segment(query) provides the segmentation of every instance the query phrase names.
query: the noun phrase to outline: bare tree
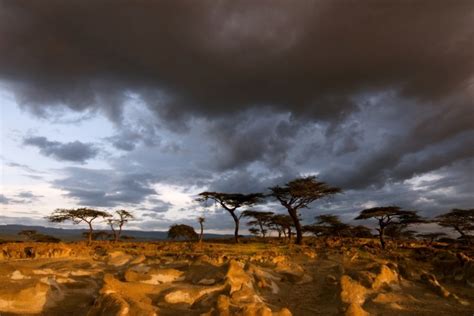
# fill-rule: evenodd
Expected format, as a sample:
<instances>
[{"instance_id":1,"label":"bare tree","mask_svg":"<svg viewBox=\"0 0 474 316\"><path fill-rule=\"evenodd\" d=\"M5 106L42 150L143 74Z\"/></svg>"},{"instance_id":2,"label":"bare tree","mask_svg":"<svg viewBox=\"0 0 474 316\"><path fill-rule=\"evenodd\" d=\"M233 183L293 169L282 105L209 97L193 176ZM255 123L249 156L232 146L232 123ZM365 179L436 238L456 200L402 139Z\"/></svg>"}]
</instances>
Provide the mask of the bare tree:
<instances>
[{"instance_id":1,"label":"bare tree","mask_svg":"<svg viewBox=\"0 0 474 316\"><path fill-rule=\"evenodd\" d=\"M61 223L66 221L70 221L74 224L86 223L89 227L88 238L89 245L92 241L92 237L93 229L92 222L98 218L107 218L111 216L110 214L106 212L93 209L85 208L78 208L76 209L56 209L50 216L46 217L50 222L57 223Z\"/></svg>"},{"instance_id":2,"label":"bare tree","mask_svg":"<svg viewBox=\"0 0 474 316\"><path fill-rule=\"evenodd\" d=\"M315 176L308 176L310 177L298 178L287 183L283 186L270 187L271 192L270 196L275 198L286 208L294 223L297 235L296 244L303 244L303 236L302 227L298 215L299 210L305 208L309 208L309 204L317 200L327 196L342 192L341 188L331 187L325 183L317 181Z\"/></svg>"},{"instance_id":3,"label":"bare tree","mask_svg":"<svg viewBox=\"0 0 474 316\"><path fill-rule=\"evenodd\" d=\"M236 212L239 208L251 206L259 202L264 198L263 194L259 193L248 194L232 193L208 192L203 192L198 195L200 196L197 200L201 202L203 201L212 200L226 210L232 217L234 221L235 226L234 235L235 242L238 243L239 241L239 230L240 216L237 216Z\"/></svg>"}]
</instances>

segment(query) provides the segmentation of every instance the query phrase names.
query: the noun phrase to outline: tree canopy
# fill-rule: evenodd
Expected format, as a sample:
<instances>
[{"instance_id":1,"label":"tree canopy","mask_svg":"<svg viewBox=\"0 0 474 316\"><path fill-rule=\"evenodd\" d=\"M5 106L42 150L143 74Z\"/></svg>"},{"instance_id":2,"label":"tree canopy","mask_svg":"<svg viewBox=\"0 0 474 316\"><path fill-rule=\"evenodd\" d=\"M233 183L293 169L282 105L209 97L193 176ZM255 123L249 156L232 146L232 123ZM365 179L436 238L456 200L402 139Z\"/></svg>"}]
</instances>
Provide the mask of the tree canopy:
<instances>
[{"instance_id":1,"label":"tree canopy","mask_svg":"<svg viewBox=\"0 0 474 316\"><path fill-rule=\"evenodd\" d=\"M472 238L471 234L474 230L474 209L452 209L450 212L440 215L435 218L435 222L439 225L444 227L448 227L454 230L460 234L461 238L466 240L469 244Z\"/></svg>"},{"instance_id":2,"label":"tree canopy","mask_svg":"<svg viewBox=\"0 0 474 316\"><path fill-rule=\"evenodd\" d=\"M95 219L100 218L107 218L112 216L106 212L88 208L78 208L76 209L56 209L50 216L46 217L50 222L57 223L61 223L66 221L70 221L74 224L79 224L83 222L88 224L89 228L89 233L88 238L89 244L92 240L93 227L92 223Z\"/></svg>"},{"instance_id":3,"label":"tree canopy","mask_svg":"<svg viewBox=\"0 0 474 316\"><path fill-rule=\"evenodd\" d=\"M420 216L418 216L416 211L404 210L397 206L385 206L383 207L375 207L363 210L355 219L358 220L370 219L375 218L378 222L379 228L377 228L379 235L380 242L383 249L385 248L385 242L384 237L386 228L390 225L399 225L401 229L406 227L411 224L415 224L425 222Z\"/></svg>"},{"instance_id":4,"label":"tree canopy","mask_svg":"<svg viewBox=\"0 0 474 316\"><path fill-rule=\"evenodd\" d=\"M258 227L259 233L263 237L265 237L271 224L271 220L274 213L268 211L264 212L264 211L247 210L243 212L242 212L241 216L247 218L252 218L254 219L246 223L250 226Z\"/></svg>"},{"instance_id":5,"label":"tree canopy","mask_svg":"<svg viewBox=\"0 0 474 316\"><path fill-rule=\"evenodd\" d=\"M197 201L203 202L211 200L226 210L232 217L234 221L235 226L234 235L235 242L238 243L239 241L239 231L240 217L235 213L238 208L244 207L248 207L263 201L264 195L260 193L243 194L237 193L208 192L201 192Z\"/></svg>"},{"instance_id":6,"label":"tree canopy","mask_svg":"<svg viewBox=\"0 0 474 316\"><path fill-rule=\"evenodd\" d=\"M280 202L288 211L292 219L293 219L297 235L296 244L302 244L302 227L298 215L298 211L303 208L308 208L310 203L322 198L328 196L342 192L341 188L332 187L325 183L318 181L313 175L308 177L298 178L291 181L282 186L276 186L269 188L271 192L270 195Z\"/></svg>"},{"instance_id":7,"label":"tree canopy","mask_svg":"<svg viewBox=\"0 0 474 316\"><path fill-rule=\"evenodd\" d=\"M168 231L168 238L173 239L178 239L183 238L189 240L196 240L198 239L198 235L195 231L193 227L183 224L177 224L170 226L170 227Z\"/></svg>"}]
</instances>

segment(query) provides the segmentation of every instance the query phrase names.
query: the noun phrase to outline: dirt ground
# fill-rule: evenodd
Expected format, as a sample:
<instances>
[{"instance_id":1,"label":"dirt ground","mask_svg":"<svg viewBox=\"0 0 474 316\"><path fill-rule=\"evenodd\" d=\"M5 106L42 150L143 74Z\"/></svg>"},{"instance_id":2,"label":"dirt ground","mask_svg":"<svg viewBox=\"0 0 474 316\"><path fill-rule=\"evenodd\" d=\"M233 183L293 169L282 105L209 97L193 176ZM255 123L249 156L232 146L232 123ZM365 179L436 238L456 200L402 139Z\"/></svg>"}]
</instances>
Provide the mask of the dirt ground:
<instances>
[{"instance_id":1,"label":"dirt ground","mask_svg":"<svg viewBox=\"0 0 474 316\"><path fill-rule=\"evenodd\" d=\"M203 244L172 242L134 243L95 242L91 246L84 243L10 243L0 244L0 315L89 315L282 315L474 315L474 267L473 254L470 249L462 249L440 244L433 246L417 243L394 244L383 252L375 240L366 239L352 240L326 240L310 239L302 247L275 241L254 242L237 245L207 241Z\"/></svg>"}]
</instances>

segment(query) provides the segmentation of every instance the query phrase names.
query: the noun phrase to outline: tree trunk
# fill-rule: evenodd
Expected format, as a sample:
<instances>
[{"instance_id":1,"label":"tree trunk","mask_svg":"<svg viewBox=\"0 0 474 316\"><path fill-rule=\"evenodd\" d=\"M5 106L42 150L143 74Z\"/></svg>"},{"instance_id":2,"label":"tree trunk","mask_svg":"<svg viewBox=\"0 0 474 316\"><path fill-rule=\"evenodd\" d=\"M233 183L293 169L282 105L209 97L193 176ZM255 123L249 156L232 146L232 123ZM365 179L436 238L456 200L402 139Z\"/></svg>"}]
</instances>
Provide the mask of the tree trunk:
<instances>
[{"instance_id":1,"label":"tree trunk","mask_svg":"<svg viewBox=\"0 0 474 316\"><path fill-rule=\"evenodd\" d=\"M229 211L229 212L232 216L234 220L235 224L235 230L234 235L235 243L239 243L239 219L233 211Z\"/></svg>"},{"instance_id":2,"label":"tree trunk","mask_svg":"<svg viewBox=\"0 0 474 316\"><path fill-rule=\"evenodd\" d=\"M301 245L303 244L302 228L300 222L298 218L297 211L293 209L288 209L289 213L289 214L293 220L295 226L296 234L296 244Z\"/></svg>"},{"instance_id":3,"label":"tree trunk","mask_svg":"<svg viewBox=\"0 0 474 316\"><path fill-rule=\"evenodd\" d=\"M119 230L116 236L116 237L115 241L118 242L120 240L122 231L123 224L120 224L119 226Z\"/></svg>"},{"instance_id":4,"label":"tree trunk","mask_svg":"<svg viewBox=\"0 0 474 316\"><path fill-rule=\"evenodd\" d=\"M92 242L92 240L93 228L91 222L87 222L89 226L88 241L89 246Z\"/></svg>"},{"instance_id":5,"label":"tree trunk","mask_svg":"<svg viewBox=\"0 0 474 316\"><path fill-rule=\"evenodd\" d=\"M117 233L112 223L110 225L114 238L114 242L116 242L118 238L117 235Z\"/></svg>"},{"instance_id":6,"label":"tree trunk","mask_svg":"<svg viewBox=\"0 0 474 316\"><path fill-rule=\"evenodd\" d=\"M379 230L379 239L381 244L381 248L384 249L385 249L384 231L384 227L381 227Z\"/></svg>"},{"instance_id":7,"label":"tree trunk","mask_svg":"<svg viewBox=\"0 0 474 316\"><path fill-rule=\"evenodd\" d=\"M203 224L204 223L200 222L200 230L199 241L201 244L203 237Z\"/></svg>"},{"instance_id":8,"label":"tree trunk","mask_svg":"<svg viewBox=\"0 0 474 316\"><path fill-rule=\"evenodd\" d=\"M261 231L262 237L265 238L265 234L263 226L261 222L259 222L259 226Z\"/></svg>"}]
</instances>

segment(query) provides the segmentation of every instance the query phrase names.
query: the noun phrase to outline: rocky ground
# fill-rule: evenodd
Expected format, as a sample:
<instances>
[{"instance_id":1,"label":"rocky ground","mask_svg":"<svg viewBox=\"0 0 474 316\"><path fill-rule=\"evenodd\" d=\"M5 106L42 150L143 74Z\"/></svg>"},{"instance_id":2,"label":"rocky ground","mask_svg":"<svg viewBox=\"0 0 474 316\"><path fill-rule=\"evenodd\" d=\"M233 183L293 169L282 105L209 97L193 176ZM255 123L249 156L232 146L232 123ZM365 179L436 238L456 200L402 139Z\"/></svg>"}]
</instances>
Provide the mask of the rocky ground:
<instances>
[{"instance_id":1,"label":"rocky ground","mask_svg":"<svg viewBox=\"0 0 474 316\"><path fill-rule=\"evenodd\" d=\"M469 250L443 246L431 247L421 244L404 244L382 252L374 240L313 240L300 247L283 243L251 243L235 245L220 243L189 244L185 243L119 243L97 242L90 246L83 243L66 244L20 243L0 244L0 315L196 315L396 315L474 315L474 261Z\"/></svg>"}]
</instances>

